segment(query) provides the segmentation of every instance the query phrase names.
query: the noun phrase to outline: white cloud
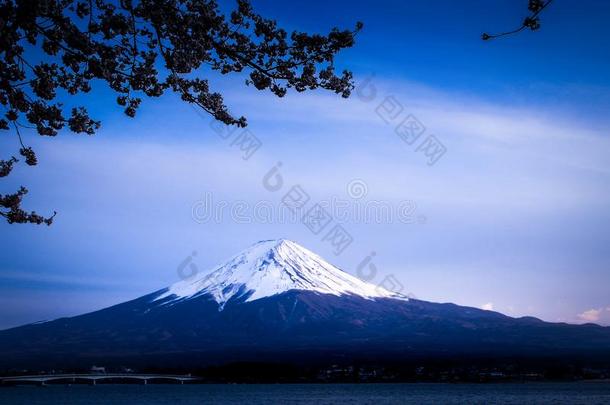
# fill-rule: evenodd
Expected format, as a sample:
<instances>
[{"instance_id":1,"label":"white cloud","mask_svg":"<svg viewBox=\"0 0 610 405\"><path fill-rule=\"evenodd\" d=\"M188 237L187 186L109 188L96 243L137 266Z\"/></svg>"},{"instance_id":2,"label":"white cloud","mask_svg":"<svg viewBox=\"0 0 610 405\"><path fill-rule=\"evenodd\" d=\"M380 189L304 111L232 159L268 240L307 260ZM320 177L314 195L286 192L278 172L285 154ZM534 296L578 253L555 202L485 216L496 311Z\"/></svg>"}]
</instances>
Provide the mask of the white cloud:
<instances>
[{"instance_id":1,"label":"white cloud","mask_svg":"<svg viewBox=\"0 0 610 405\"><path fill-rule=\"evenodd\" d=\"M489 302L482 305L481 304L481 309L491 311L493 311L494 307L494 304L491 302Z\"/></svg>"},{"instance_id":2,"label":"white cloud","mask_svg":"<svg viewBox=\"0 0 610 405\"><path fill-rule=\"evenodd\" d=\"M598 309L591 309L587 310L580 314L578 314L578 318L584 321L589 322L594 322L599 321L601 314L603 310L604 309L600 308Z\"/></svg>"}]
</instances>

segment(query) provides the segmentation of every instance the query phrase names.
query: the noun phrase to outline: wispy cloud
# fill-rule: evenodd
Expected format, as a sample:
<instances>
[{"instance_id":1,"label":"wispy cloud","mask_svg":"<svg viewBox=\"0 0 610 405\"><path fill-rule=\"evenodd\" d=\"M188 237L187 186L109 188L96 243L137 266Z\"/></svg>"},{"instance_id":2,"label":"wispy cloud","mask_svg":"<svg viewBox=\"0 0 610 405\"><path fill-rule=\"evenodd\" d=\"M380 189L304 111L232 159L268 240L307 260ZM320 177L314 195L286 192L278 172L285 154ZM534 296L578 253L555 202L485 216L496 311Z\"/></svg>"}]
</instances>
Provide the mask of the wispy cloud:
<instances>
[{"instance_id":1,"label":"wispy cloud","mask_svg":"<svg viewBox=\"0 0 610 405\"><path fill-rule=\"evenodd\" d=\"M43 284L62 285L80 287L101 288L124 287L124 283L119 280L101 276L97 276L93 277L89 274L84 273L70 274L60 274L32 272L23 270L19 271L9 270L0 270L0 280L4 280L4 282L19 282L22 284L39 285Z\"/></svg>"}]
</instances>

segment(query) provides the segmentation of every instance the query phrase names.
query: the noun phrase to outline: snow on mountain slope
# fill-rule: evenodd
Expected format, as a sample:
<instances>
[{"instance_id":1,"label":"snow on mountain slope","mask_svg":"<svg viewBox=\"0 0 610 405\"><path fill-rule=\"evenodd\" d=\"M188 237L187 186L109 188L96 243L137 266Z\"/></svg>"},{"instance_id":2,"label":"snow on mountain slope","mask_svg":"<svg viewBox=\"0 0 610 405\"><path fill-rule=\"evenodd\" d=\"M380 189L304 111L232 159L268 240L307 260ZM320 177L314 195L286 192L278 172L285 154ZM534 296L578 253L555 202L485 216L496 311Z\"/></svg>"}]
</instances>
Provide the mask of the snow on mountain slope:
<instances>
[{"instance_id":1,"label":"snow on mountain slope","mask_svg":"<svg viewBox=\"0 0 610 405\"><path fill-rule=\"evenodd\" d=\"M407 300L404 296L363 281L339 269L312 252L289 240L274 240L260 241L232 258L225 264L206 274L196 274L192 277L175 283L154 300L170 298L170 302L191 298L209 293L220 305L221 309L229 299L250 293L247 302L293 290L303 290L340 296L348 294L360 296L368 299L381 298L392 298Z\"/></svg>"}]
</instances>

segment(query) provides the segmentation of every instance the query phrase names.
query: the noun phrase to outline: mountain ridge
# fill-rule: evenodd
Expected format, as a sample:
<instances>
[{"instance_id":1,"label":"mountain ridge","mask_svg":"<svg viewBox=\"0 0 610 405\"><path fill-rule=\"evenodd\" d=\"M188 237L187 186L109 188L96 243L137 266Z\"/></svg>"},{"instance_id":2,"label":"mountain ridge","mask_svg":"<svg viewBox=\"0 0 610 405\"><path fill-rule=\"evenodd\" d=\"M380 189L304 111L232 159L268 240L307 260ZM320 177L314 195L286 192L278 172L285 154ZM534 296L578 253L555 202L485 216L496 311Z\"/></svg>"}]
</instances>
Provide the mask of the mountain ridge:
<instances>
[{"instance_id":1,"label":"mountain ridge","mask_svg":"<svg viewBox=\"0 0 610 405\"><path fill-rule=\"evenodd\" d=\"M285 361L297 364L309 362L344 362L371 361L398 362L424 358L480 357L499 361L508 357L572 358L576 361L603 359L610 365L610 327L550 323L531 317L513 318L497 312L447 303L435 303L396 296L392 293L372 289L372 285L362 281L352 283L354 278L310 252L296 260L291 249L301 249L283 241L284 250L265 244L258 253L241 260L241 253L217 269L223 277L200 288L194 288L179 296L171 286L123 303L82 315L0 331L0 371L20 367L55 369L87 367L101 362L105 364L164 367L190 367L248 361ZM265 279L267 271L274 290L249 281ZM291 278L285 275L296 269L303 277ZM212 273L198 275L188 282L204 279ZM309 283L312 273L318 278Z\"/></svg>"}]
</instances>

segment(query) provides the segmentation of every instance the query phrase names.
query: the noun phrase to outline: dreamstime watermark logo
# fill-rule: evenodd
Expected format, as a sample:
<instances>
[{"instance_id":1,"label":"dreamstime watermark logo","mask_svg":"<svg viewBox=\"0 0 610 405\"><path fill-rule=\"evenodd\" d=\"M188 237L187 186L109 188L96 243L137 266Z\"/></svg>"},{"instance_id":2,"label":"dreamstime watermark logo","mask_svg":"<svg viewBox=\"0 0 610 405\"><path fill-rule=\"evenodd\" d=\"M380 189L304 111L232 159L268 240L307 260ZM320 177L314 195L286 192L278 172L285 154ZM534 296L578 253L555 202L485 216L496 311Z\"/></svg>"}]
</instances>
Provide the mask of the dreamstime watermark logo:
<instances>
[{"instance_id":1,"label":"dreamstime watermark logo","mask_svg":"<svg viewBox=\"0 0 610 405\"><path fill-rule=\"evenodd\" d=\"M318 234L331 219L342 224L350 223L375 224L391 224L395 223L410 224L423 224L427 221L425 215L419 214L416 202L412 200L404 200L394 204L385 201L371 200L359 200L347 199L334 196L327 200L320 200L310 207L303 204L296 204L297 199L295 194L302 198L303 189L293 188L283 195L281 205L269 200L261 200L254 202L243 200L234 200L230 201L215 198L214 194L210 192L204 193L203 197L193 203L191 215L194 221L201 224L208 223L219 224L229 222L240 224L293 224L304 223L314 234Z\"/></svg>"},{"instance_id":2,"label":"dreamstime watermark logo","mask_svg":"<svg viewBox=\"0 0 610 405\"><path fill-rule=\"evenodd\" d=\"M194 263L193 259L197 256L197 251L193 251L190 255L186 256L178 265L176 270L178 275L181 280L186 280L194 278L199 272L198 266Z\"/></svg>"},{"instance_id":3,"label":"dreamstime watermark logo","mask_svg":"<svg viewBox=\"0 0 610 405\"><path fill-rule=\"evenodd\" d=\"M193 109L200 117L209 119L209 126L219 138L227 142L231 148L235 148L242 154L241 157L244 161L248 161L262 146L263 144L261 140L247 128L240 127L236 125L228 125L218 120L212 116L204 115L195 105L190 105Z\"/></svg>"},{"instance_id":4,"label":"dreamstime watermark logo","mask_svg":"<svg viewBox=\"0 0 610 405\"><path fill-rule=\"evenodd\" d=\"M190 287L194 287L197 290L202 290L215 284L219 281L220 274L214 271L202 277L199 277L201 273L195 261L198 252L195 249L191 254L186 256L185 258L181 260L176 269L177 275L180 280L192 283L194 284Z\"/></svg>"},{"instance_id":5,"label":"dreamstime watermark logo","mask_svg":"<svg viewBox=\"0 0 610 405\"><path fill-rule=\"evenodd\" d=\"M377 277L379 270L377 266L374 262L374 258L377 252L373 251L356 266L356 276L360 279L366 282L373 282ZM404 296L410 299L414 299L416 297L411 293L403 294L404 286L394 274L388 274L383 276L380 281L376 283L378 291L387 291Z\"/></svg>"},{"instance_id":6,"label":"dreamstime watermark logo","mask_svg":"<svg viewBox=\"0 0 610 405\"><path fill-rule=\"evenodd\" d=\"M243 200L231 202L223 200L215 202L212 193L206 193L203 199L196 201L192 206L192 218L199 223L221 223L228 220L238 223L277 223L281 224L301 223L314 235L321 235L321 241L331 244L334 255L339 255L351 245L354 239L343 225L347 223L386 223L423 224L428 220L425 216L417 213L417 206L413 200L406 200L393 204L386 201L364 200L368 192L368 184L361 179L354 179L348 183L347 190L350 200L334 197L329 200L313 201L306 189L301 184L294 184L288 188L281 170L283 164L280 160L263 175L261 182L264 189L272 193L283 192L279 206L265 200L260 200L253 204Z\"/></svg>"},{"instance_id":7,"label":"dreamstime watermark logo","mask_svg":"<svg viewBox=\"0 0 610 405\"><path fill-rule=\"evenodd\" d=\"M352 179L347 185L347 192L349 196L353 199L358 200L365 198L368 193L368 186L364 180L360 179Z\"/></svg>"},{"instance_id":8,"label":"dreamstime watermark logo","mask_svg":"<svg viewBox=\"0 0 610 405\"><path fill-rule=\"evenodd\" d=\"M414 152L422 153L427 159L427 165L432 166L438 162L446 153L447 149L435 135L428 134L421 142L417 143L422 137L426 131L426 128L420 120L411 113L406 112L402 103L393 95L388 95L374 108L374 112L386 125L394 125L394 132L404 143L410 147L415 146ZM358 99L365 103L369 103L377 99L378 93L377 89L372 82L375 75L371 75L356 86L355 93Z\"/></svg>"}]
</instances>

